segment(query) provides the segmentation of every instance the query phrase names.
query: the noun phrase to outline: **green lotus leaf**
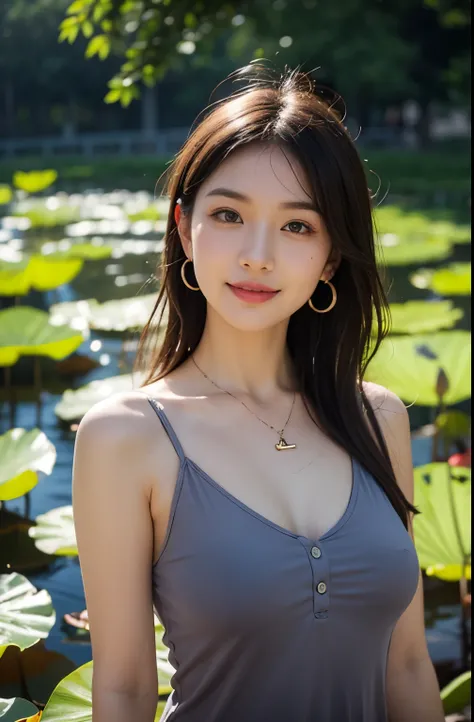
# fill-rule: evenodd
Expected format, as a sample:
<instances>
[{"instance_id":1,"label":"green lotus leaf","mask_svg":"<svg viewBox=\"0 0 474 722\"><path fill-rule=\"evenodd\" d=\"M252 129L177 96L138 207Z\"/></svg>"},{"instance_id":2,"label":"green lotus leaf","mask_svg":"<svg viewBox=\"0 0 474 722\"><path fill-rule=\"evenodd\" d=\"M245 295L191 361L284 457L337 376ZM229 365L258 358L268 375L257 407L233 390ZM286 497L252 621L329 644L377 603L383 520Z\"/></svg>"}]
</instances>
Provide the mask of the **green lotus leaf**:
<instances>
[{"instance_id":1,"label":"green lotus leaf","mask_svg":"<svg viewBox=\"0 0 474 722\"><path fill-rule=\"evenodd\" d=\"M448 441L453 441L460 438L469 437L471 426L471 420L469 416L461 411L453 410L449 410L438 415L434 423L437 430L441 432L444 438Z\"/></svg>"},{"instance_id":2,"label":"green lotus leaf","mask_svg":"<svg viewBox=\"0 0 474 722\"><path fill-rule=\"evenodd\" d=\"M14 262L0 261L0 295L25 295L32 289L40 291L48 291L70 282L78 275L83 266L83 258L65 258L54 256L44 256L34 255Z\"/></svg>"},{"instance_id":3,"label":"green lotus leaf","mask_svg":"<svg viewBox=\"0 0 474 722\"><path fill-rule=\"evenodd\" d=\"M434 576L446 581L459 581L465 569L466 578L471 579L471 470L459 467L452 467L446 463L431 463L414 469L415 488L414 503L421 513L413 518L415 543L421 568L430 576Z\"/></svg>"},{"instance_id":4,"label":"green lotus leaf","mask_svg":"<svg viewBox=\"0 0 474 722\"><path fill-rule=\"evenodd\" d=\"M27 431L21 428L14 428L0 436L0 500L5 501L21 497L35 487L38 481L38 472L50 475L56 460L56 449L43 432L37 429Z\"/></svg>"},{"instance_id":5,"label":"green lotus leaf","mask_svg":"<svg viewBox=\"0 0 474 722\"><path fill-rule=\"evenodd\" d=\"M78 318L85 320L91 329L104 332L111 331L117 332L141 328L147 323L155 305L157 298L156 293L147 295L108 301L100 304L94 299L83 300L74 302L66 302L53 305L50 310L51 318L53 324L66 322L74 324Z\"/></svg>"},{"instance_id":6,"label":"green lotus leaf","mask_svg":"<svg viewBox=\"0 0 474 722\"><path fill-rule=\"evenodd\" d=\"M23 718L27 718L38 714L38 709L34 704L24 699L16 697L17 698L3 699L0 698L0 718L1 722L18 722Z\"/></svg>"},{"instance_id":7,"label":"green lotus leaf","mask_svg":"<svg viewBox=\"0 0 474 722\"><path fill-rule=\"evenodd\" d=\"M2 184L0 186L0 205L8 204L12 200L13 196L12 190L8 185Z\"/></svg>"},{"instance_id":8,"label":"green lotus leaf","mask_svg":"<svg viewBox=\"0 0 474 722\"><path fill-rule=\"evenodd\" d=\"M422 235L427 235L444 236L448 241L456 243L463 243L470 242L471 236L471 229L469 225L460 225L446 219L442 220L434 220L428 215L418 212L404 211L401 207L393 205L379 207L374 210L374 217L376 228L379 233L399 233L405 236Z\"/></svg>"},{"instance_id":9,"label":"green lotus leaf","mask_svg":"<svg viewBox=\"0 0 474 722\"><path fill-rule=\"evenodd\" d=\"M443 268L436 269L420 269L410 275L410 281L416 288L423 289L429 289L441 295L449 296L460 295L471 295L471 263L455 263Z\"/></svg>"},{"instance_id":10,"label":"green lotus leaf","mask_svg":"<svg viewBox=\"0 0 474 722\"><path fill-rule=\"evenodd\" d=\"M0 658L9 645L14 645L23 650L35 644L41 639L46 639L56 620L56 616L49 593L45 590L38 591L24 576L15 572L7 575L0 575Z\"/></svg>"},{"instance_id":11,"label":"green lotus leaf","mask_svg":"<svg viewBox=\"0 0 474 722\"><path fill-rule=\"evenodd\" d=\"M398 334L408 334L432 332L441 329L451 328L457 321L463 317L463 310L455 307L451 301L446 300L444 301L412 301L404 303L396 303L390 304L390 309L392 321L391 328L391 333Z\"/></svg>"},{"instance_id":12,"label":"green lotus leaf","mask_svg":"<svg viewBox=\"0 0 474 722\"><path fill-rule=\"evenodd\" d=\"M51 169L27 172L18 171L14 173L13 182L16 187L29 193L35 193L44 190L53 184L56 180L58 175L56 170Z\"/></svg>"},{"instance_id":13,"label":"green lotus leaf","mask_svg":"<svg viewBox=\"0 0 474 722\"><path fill-rule=\"evenodd\" d=\"M49 208L43 200L32 205L30 203L27 208L22 207L23 203L18 205L14 214L16 217L27 218L30 222L32 228L53 228L67 225L79 221L81 217L80 208L67 205L60 205L54 208Z\"/></svg>"},{"instance_id":14,"label":"green lotus leaf","mask_svg":"<svg viewBox=\"0 0 474 722\"><path fill-rule=\"evenodd\" d=\"M0 366L14 365L21 355L35 355L48 356L56 360L62 359L76 351L83 341L83 336L67 326L53 326L49 321L48 313L34 308L19 306L0 311Z\"/></svg>"},{"instance_id":15,"label":"green lotus leaf","mask_svg":"<svg viewBox=\"0 0 474 722\"><path fill-rule=\"evenodd\" d=\"M434 407L438 406L439 400L436 389L440 368L446 374L449 386L444 396L444 401L448 406L470 398L471 388L470 362L471 358L471 336L469 332L455 330L409 336L390 336L383 341L376 355L368 367L365 378L388 388L400 397L404 402Z\"/></svg>"},{"instance_id":16,"label":"green lotus leaf","mask_svg":"<svg viewBox=\"0 0 474 722\"><path fill-rule=\"evenodd\" d=\"M418 237L414 236L404 237L394 233L382 235L377 241L376 246L376 250L379 263L388 266L392 266L411 265L417 263L437 261L446 259L451 255L452 249L452 243L444 237L436 236L424 236Z\"/></svg>"},{"instance_id":17,"label":"green lotus leaf","mask_svg":"<svg viewBox=\"0 0 474 722\"><path fill-rule=\"evenodd\" d=\"M101 260L109 258L113 252L113 248L110 246L102 245L102 246L85 243L76 243L71 245L71 247L67 249L58 251L57 256L63 258L74 258L86 260Z\"/></svg>"},{"instance_id":18,"label":"green lotus leaf","mask_svg":"<svg viewBox=\"0 0 474 722\"><path fill-rule=\"evenodd\" d=\"M141 376L138 374L124 374L113 377L93 381L75 390L67 390L63 394L60 402L56 405L55 410L56 415L63 421L68 422L80 420L93 405L104 399L108 398L113 394L132 390L135 388L139 388Z\"/></svg>"},{"instance_id":19,"label":"green lotus leaf","mask_svg":"<svg viewBox=\"0 0 474 722\"><path fill-rule=\"evenodd\" d=\"M471 670L460 675L441 690L441 698L445 715L449 715L463 712L471 704Z\"/></svg>"},{"instance_id":20,"label":"green lotus leaf","mask_svg":"<svg viewBox=\"0 0 474 722\"><path fill-rule=\"evenodd\" d=\"M36 524L28 530L29 536L35 540L35 546L41 551L48 554L53 554L63 556L77 556L78 552L73 517L73 510L71 505L67 505L50 510L44 514L37 516L35 520Z\"/></svg>"}]
</instances>

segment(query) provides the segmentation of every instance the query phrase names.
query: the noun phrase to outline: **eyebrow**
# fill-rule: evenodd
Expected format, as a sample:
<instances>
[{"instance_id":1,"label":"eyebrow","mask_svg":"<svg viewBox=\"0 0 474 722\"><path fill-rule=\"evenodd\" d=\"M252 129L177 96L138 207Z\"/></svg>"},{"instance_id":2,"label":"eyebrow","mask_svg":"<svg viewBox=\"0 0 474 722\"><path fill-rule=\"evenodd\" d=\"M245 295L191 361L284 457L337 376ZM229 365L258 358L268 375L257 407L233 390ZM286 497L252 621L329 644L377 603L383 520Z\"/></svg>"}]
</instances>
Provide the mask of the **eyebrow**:
<instances>
[{"instance_id":1,"label":"eyebrow","mask_svg":"<svg viewBox=\"0 0 474 722\"><path fill-rule=\"evenodd\" d=\"M214 196L222 196L241 201L245 203L250 203L251 199L247 196L237 191L236 191L222 187L212 189L205 197ZM303 209L312 211L319 213L318 209L312 201L307 201L299 200L297 201L289 201L279 204L279 207L285 209Z\"/></svg>"}]
</instances>

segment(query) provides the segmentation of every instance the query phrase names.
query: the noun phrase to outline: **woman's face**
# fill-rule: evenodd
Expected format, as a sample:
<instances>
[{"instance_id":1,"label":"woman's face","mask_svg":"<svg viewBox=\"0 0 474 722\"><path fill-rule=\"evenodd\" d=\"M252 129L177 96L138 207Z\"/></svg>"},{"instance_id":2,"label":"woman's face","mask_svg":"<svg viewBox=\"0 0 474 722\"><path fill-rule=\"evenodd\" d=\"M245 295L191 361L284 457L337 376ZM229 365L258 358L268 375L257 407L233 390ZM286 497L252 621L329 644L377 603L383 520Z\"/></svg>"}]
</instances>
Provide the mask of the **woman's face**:
<instances>
[{"instance_id":1,"label":"woman's face","mask_svg":"<svg viewBox=\"0 0 474 722\"><path fill-rule=\"evenodd\" d=\"M296 160L276 146L263 146L254 144L238 150L225 160L199 188L191 218L178 214L180 235L186 255L193 260L195 274L198 284L210 307L232 326L241 330L262 330L286 320L311 298L320 279L330 280L338 265L331 252L331 243L321 217L312 206L307 178ZM276 290L276 294L247 297L232 290L230 286L248 282L259 283ZM322 306L329 304L330 294L321 294ZM195 286L193 277L186 266L191 284Z\"/></svg>"}]
</instances>

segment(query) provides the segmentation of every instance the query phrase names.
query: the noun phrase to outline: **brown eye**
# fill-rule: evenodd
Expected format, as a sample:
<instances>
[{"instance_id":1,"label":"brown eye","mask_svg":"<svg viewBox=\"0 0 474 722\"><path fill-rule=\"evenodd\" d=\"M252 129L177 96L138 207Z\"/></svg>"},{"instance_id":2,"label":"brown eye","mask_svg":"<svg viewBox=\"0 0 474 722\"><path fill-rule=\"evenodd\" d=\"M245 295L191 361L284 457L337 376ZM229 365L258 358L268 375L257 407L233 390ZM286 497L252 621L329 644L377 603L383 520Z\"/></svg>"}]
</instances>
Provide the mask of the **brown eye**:
<instances>
[{"instance_id":1,"label":"brown eye","mask_svg":"<svg viewBox=\"0 0 474 722\"><path fill-rule=\"evenodd\" d=\"M302 235L312 232L312 229L306 224L302 222L298 221L293 221L287 224L287 226L292 234L293 233ZM301 233L301 229L305 230Z\"/></svg>"},{"instance_id":2,"label":"brown eye","mask_svg":"<svg viewBox=\"0 0 474 722\"><path fill-rule=\"evenodd\" d=\"M241 217L236 212L229 209L223 209L212 214L212 216L225 223L234 223Z\"/></svg>"}]
</instances>

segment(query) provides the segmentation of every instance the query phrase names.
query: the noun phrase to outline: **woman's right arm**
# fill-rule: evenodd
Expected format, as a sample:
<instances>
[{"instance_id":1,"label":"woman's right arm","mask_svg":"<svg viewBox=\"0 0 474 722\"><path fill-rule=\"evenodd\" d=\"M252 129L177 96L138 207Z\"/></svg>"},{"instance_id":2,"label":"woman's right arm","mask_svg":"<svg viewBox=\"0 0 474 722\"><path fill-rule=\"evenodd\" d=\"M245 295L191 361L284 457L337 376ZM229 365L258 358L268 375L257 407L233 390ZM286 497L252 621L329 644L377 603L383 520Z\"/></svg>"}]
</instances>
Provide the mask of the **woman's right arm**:
<instances>
[{"instance_id":1,"label":"woman's right arm","mask_svg":"<svg viewBox=\"0 0 474 722\"><path fill-rule=\"evenodd\" d=\"M73 514L90 627L93 661L93 722L129 722L134 719L144 722L153 722L158 700L158 691L151 579L153 552L153 527L149 504L151 480L147 471L146 418L141 410L143 402L130 394L121 394L99 403L86 414L79 427L75 446L73 472Z\"/></svg>"}]
</instances>

